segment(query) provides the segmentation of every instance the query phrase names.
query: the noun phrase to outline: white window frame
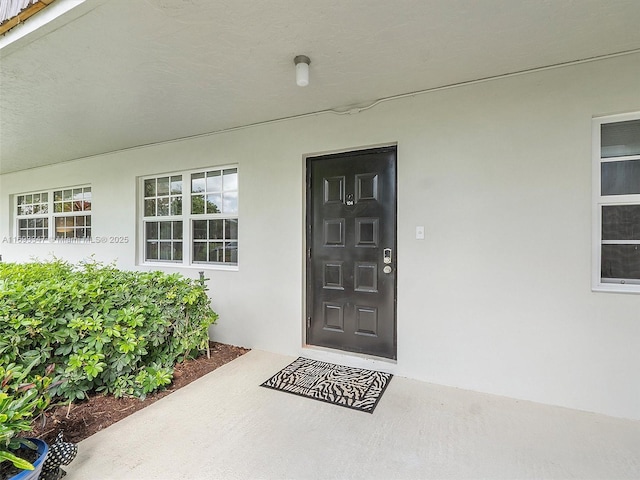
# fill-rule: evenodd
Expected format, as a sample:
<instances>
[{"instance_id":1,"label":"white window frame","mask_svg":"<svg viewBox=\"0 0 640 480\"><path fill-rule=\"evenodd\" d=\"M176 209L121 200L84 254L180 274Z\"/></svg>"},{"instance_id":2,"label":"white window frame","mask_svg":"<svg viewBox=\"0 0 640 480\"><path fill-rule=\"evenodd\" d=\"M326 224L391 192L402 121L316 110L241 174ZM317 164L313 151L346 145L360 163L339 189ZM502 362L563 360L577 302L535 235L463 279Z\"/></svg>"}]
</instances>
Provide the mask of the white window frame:
<instances>
[{"instance_id":1,"label":"white window frame","mask_svg":"<svg viewBox=\"0 0 640 480\"><path fill-rule=\"evenodd\" d=\"M91 232L92 228L92 188L90 184L85 185L71 186L13 194L14 238L16 242L33 243L31 242L46 243L90 243L92 239ZM90 217L89 224L80 226L72 226L72 228L79 228L85 230L86 236L82 237L76 237L58 236L56 230L56 220L62 217ZM65 202L55 200L54 196L58 192L70 191L81 190L83 205L81 210L75 210L56 212L55 207L56 203L61 205ZM21 236L20 220L47 219L48 224L46 228L47 233L46 237L29 237ZM20 206L19 201L19 197L23 197L47 194L47 201L37 203L42 206L46 205L47 211L42 213L34 214L21 214L19 210ZM86 189L90 194L88 198L90 208L85 211ZM70 203L74 203L73 198L65 200Z\"/></svg>"},{"instance_id":2,"label":"white window frame","mask_svg":"<svg viewBox=\"0 0 640 480\"><path fill-rule=\"evenodd\" d=\"M193 245L194 241L193 220L239 219L240 204L240 167L236 164L228 164L226 165L160 173L139 177L138 190L138 226L137 230L138 264L142 266L147 266L167 268L192 268L214 270L238 271L240 263L240 244L239 233L236 242L238 246L237 263L193 262ZM231 169L236 169L238 184L236 191L238 196L238 206L235 213L217 213L191 214L192 195L191 188L191 179L193 174L197 174L218 171L222 172ZM182 260L146 260L146 224L151 221L182 221ZM145 180L181 176L182 180L182 193L173 197L180 196L182 201L182 211L180 215L145 216L145 197Z\"/></svg>"},{"instance_id":3,"label":"white window frame","mask_svg":"<svg viewBox=\"0 0 640 480\"><path fill-rule=\"evenodd\" d=\"M602 206L619 205L640 205L640 194L608 195L601 195L601 165L606 162L640 160L640 155L609 157L602 158L601 153L601 125L640 119L640 112L629 113L594 118L592 124L592 290L599 292L630 293L640 293L640 280L602 280L601 275L602 245L609 244L636 244L640 246L640 240L626 240L622 241L612 240L602 240Z\"/></svg>"}]
</instances>

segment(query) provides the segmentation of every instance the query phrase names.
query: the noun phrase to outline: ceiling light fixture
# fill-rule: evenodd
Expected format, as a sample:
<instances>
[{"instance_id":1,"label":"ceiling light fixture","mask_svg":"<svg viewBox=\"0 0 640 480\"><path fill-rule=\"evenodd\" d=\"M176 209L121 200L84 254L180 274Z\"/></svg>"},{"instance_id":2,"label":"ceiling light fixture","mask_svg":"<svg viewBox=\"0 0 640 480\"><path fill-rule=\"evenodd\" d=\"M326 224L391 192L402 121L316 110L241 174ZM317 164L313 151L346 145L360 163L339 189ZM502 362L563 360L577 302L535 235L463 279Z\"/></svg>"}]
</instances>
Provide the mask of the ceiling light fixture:
<instances>
[{"instance_id":1,"label":"ceiling light fixture","mask_svg":"<svg viewBox=\"0 0 640 480\"><path fill-rule=\"evenodd\" d=\"M309 85L309 66L311 61L309 57L304 55L299 55L294 58L294 62L296 69L296 81L297 85L303 87Z\"/></svg>"}]
</instances>

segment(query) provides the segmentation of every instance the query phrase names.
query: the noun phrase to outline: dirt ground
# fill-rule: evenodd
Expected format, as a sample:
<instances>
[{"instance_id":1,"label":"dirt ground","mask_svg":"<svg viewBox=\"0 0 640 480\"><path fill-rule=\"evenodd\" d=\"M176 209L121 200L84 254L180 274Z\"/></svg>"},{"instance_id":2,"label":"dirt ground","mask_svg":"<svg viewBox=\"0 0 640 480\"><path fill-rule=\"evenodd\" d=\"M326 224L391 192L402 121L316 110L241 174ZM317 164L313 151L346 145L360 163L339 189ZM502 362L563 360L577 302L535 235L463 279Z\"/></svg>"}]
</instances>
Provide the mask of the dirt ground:
<instances>
[{"instance_id":1,"label":"dirt ground","mask_svg":"<svg viewBox=\"0 0 640 480\"><path fill-rule=\"evenodd\" d=\"M81 403L75 403L70 406L61 406L53 408L34 422L34 429L28 436L39 438L51 443L60 430L64 431L65 440L76 443L166 396L208 373L249 351L244 348L210 341L211 358L207 358L206 353L195 360L189 360L175 367L173 382L164 390L151 394L143 400L135 398L116 398L102 394L90 396L88 400Z\"/></svg>"}]
</instances>

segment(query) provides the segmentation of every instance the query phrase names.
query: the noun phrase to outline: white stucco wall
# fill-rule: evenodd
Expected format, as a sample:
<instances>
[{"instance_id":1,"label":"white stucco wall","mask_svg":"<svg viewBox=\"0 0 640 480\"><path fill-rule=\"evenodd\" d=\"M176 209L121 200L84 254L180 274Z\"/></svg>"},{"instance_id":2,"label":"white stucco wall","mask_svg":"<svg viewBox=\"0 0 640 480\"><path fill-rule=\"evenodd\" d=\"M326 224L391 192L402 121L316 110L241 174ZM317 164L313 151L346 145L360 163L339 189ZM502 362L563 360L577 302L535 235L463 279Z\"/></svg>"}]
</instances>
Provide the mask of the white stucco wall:
<instances>
[{"instance_id":1,"label":"white stucco wall","mask_svg":"<svg viewBox=\"0 0 640 480\"><path fill-rule=\"evenodd\" d=\"M130 236L132 243L119 245L0 245L3 261L20 261L54 252L58 256L76 261L94 252L97 259L116 260L121 267L135 268L137 176L235 163L240 167L240 271L207 271L214 307L220 314L219 324L211 329L215 340L295 355L303 353L303 293L304 155L398 142L398 362L389 366L396 374L432 382L640 420L640 296L591 292L591 117L640 109L640 55L631 55L453 88L384 103L357 115L321 115L121 152L0 177L0 237L12 236L10 196L17 193L89 183L93 189L93 236ZM425 225L426 240L415 240L415 226ZM198 268L180 270L196 278Z\"/></svg>"}]
</instances>

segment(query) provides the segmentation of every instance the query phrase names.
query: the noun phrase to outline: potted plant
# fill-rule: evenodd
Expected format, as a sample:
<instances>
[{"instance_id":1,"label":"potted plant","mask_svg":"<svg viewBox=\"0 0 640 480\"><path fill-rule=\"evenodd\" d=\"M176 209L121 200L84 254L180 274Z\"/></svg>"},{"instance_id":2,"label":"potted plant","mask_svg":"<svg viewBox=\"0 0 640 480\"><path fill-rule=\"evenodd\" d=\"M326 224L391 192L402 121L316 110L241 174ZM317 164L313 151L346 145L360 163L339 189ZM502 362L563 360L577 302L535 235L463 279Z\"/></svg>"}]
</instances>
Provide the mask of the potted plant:
<instances>
[{"instance_id":1,"label":"potted plant","mask_svg":"<svg viewBox=\"0 0 640 480\"><path fill-rule=\"evenodd\" d=\"M49 375L53 372L53 365L47 367L45 376L33 375L25 382L33 364L22 371L19 365L11 364L5 368L0 365L0 480L29 480L38 478L48 451L48 445L41 440L26 438L22 436L31 429L31 424L34 418L42 412L51 402L47 390L51 382Z\"/></svg>"}]
</instances>

